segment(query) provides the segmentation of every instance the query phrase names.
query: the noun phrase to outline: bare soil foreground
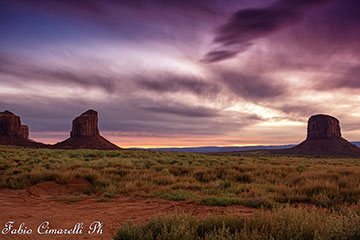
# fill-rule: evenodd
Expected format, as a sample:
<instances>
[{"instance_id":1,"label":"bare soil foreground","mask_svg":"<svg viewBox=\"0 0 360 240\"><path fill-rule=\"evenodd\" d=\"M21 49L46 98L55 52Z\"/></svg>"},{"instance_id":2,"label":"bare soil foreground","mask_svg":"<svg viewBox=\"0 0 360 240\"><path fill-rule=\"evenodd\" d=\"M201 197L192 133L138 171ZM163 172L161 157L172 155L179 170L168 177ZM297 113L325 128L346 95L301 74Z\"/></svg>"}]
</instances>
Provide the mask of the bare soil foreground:
<instances>
[{"instance_id":1,"label":"bare soil foreground","mask_svg":"<svg viewBox=\"0 0 360 240\"><path fill-rule=\"evenodd\" d=\"M64 200L73 200L74 193L83 191L83 188L89 183L85 180L81 179L77 179L68 185L63 185L50 181L43 181L27 189L19 190L0 188L0 217L1 231L7 221L15 221L13 229L17 229L21 223L26 223L23 228L32 229L32 234L21 234L13 235L9 233L1 235L1 239L112 239L112 235L116 233L118 226L131 219L133 223L138 223L147 220L153 216L164 215L173 215L182 212L196 216L202 217L213 213L224 213L229 212L236 215L250 215L255 209L236 205L229 207L216 207L200 205L195 204L188 201L171 201L163 199L147 198L130 195L124 195L113 198L107 202L102 202L92 197L86 197L82 200L68 203ZM70 229L74 228L75 224L81 222L85 225L82 235L39 235L37 232L38 225L46 221L50 222L50 229ZM96 221L103 222L103 234L100 235L95 233L91 235L87 233L90 224Z\"/></svg>"}]
</instances>

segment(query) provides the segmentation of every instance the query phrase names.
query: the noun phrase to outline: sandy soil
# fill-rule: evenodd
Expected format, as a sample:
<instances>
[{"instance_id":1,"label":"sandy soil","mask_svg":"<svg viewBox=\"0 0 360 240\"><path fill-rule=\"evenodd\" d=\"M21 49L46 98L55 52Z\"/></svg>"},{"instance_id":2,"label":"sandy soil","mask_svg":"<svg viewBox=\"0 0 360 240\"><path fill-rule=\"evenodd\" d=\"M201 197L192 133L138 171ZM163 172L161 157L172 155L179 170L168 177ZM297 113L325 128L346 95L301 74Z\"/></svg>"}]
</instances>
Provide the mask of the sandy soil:
<instances>
[{"instance_id":1,"label":"sandy soil","mask_svg":"<svg viewBox=\"0 0 360 240\"><path fill-rule=\"evenodd\" d=\"M172 201L161 199L147 198L125 195L114 198L109 202L100 202L95 199L89 197L79 202L66 203L63 199L71 198L71 194L75 194L82 191L91 184L85 180L81 179L77 179L69 185L62 185L51 182L42 182L28 189L24 190L0 189L0 239L112 239L112 235L116 233L117 227L130 219L135 223L146 221L152 216L163 215L171 215L183 212L201 217L213 213L222 213L231 212L231 214L246 215L251 215L254 209L241 206L221 207L212 207L199 205L185 201ZM72 229L76 223L84 223L83 233L80 235L38 235L37 230L38 226L45 221L50 222L50 228L63 229ZM32 234L2 234L5 224L9 221L13 221L14 225L13 229L17 229L21 223L26 223L23 228L32 229ZM96 221L103 222L103 234L87 234L90 224Z\"/></svg>"}]
</instances>

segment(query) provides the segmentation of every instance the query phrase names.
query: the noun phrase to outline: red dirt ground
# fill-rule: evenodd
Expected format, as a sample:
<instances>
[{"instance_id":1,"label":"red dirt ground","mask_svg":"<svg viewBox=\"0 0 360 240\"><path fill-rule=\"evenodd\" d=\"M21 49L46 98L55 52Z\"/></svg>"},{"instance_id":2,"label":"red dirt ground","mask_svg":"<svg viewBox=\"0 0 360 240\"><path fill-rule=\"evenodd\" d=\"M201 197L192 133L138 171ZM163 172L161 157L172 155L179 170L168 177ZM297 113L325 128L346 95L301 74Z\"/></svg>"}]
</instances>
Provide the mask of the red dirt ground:
<instances>
[{"instance_id":1,"label":"red dirt ground","mask_svg":"<svg viewBox=\"0 0 360 240\"><path fill-rule=\"evenodd\" d=\"M139 197L128 195L124 195L113 198L108 202L100 202L93 198L87 197L83 200L78 202L66 203L63 199L70 198L70 194L79 193L91 185L90 183L82 179L77 179L69 184L63 185L52 182L41 182L25 190L1 189L0 190L0 239L112 239L112 235L116 233L117 227L131 218L133 223L144 222L153 216L164 215L172 215L182 212L196 216L205 216L212 213L223 213L230 212L237 215L251 215L255 209L242 206L220 207L214 207L199 205L185 201L172 201L161 199ZM50 221L50 228L73 228L76 223L80 222L84 223L84 231L82 235L38 235L37 228L43 221ZM24 223L27 228L33 230L32 234L28 235L20 234L14 235L1 233L4 228L5 223L9 221L14 221L14 228L17 229L20 224ZM104 225L102 235L97 234L91 235L87 233L89 225L95 221L101 221ZM56 202L56 198L63 200Z\"/></svg>"}]
</instances>

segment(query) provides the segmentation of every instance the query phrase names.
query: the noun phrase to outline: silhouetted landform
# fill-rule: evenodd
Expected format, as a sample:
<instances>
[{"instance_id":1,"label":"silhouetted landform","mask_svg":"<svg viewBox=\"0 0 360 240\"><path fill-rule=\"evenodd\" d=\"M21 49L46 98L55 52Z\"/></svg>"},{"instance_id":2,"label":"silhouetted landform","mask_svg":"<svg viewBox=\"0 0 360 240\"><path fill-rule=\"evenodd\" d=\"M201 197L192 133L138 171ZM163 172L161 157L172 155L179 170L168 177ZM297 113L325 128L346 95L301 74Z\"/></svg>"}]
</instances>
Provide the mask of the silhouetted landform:
<instances>
[{"instance_id":1,"label":"silhouetted landform","mask_svg":"<svg viewBox=\"0 0 360 240\"><path fill-rule=\"evenodd\" d=\"M120 148L100 135L98 127L98 117L97 112L93 110L89 110L73 120L72 126L72 130L70 134L70 138L67 139L54 145L45 144L29 139L29 127L25 125L21 125L20 117L6 110L6 111L0 113L0 145L11 145L38 148L74 149L88 149L111 150L119 150Z\"/></svg>"},{"instance_id":2,"label":"silhouetted landform","mask_svg":"<svg viewBox=\"0 0 360 240\"><path fill-rule=\"evenodd\" d=\"M29 147L40 148L50 146L45 144L33 141L34 140L29 139L29 127L21 124L20 117L11 112L6 110L6 111L0 113L0 144L5 145L12 145Z\"/></svg>"},{"instance_id":3,"label":"silhouetted landform","mask_svg":"<svg viewBox=\"0 0 360 240\"><path fill-rule=\"evenodd\" d=\"M265 145L247 146L239 147L235 146L223 147L210 146L202 147L192 147L180 148L182 147L176 148L177 147L171 148L133 148L131 149L137 150L158 151L180 152L197 153L219 153L230 152L247 151L266 150L287 149L297 146L293 144L289 144L291 145ZM350 142L350 143L355 145L360 148L360 142L356 141L354 142Z\"/></svg>"},{"instance_id":4,"label":"silhouetted landform","mask_svg":"<svg viewBox=\"0 0 360 240\"><path fill-rule=\"evenodd\" d=\"M118 150L122 148L120 148L106 139L100 135L98 127L98 115L96 111L92 110L88 110L77 117L73 120L72 125L72 130L70 134L70 138L67 139L52 146L52 148L61 149L88 149L111 150Z\"/></svg>"},{"instance_id":5,"label":"silhouetted landform","mask_svg":"<svg viewBox=\"0 0 360 240\"><path fill-rule=\"evenodd\" d=\"M349 142L341 136L341 132L339 120L331 116L327 115L320 114L310 117L308 122L307 133L307 137L305 141L294 147L289 149L279 150L275 153L281 153L303 155L309 155L332 156L360 156L360 148Z\"/></svg>"},{"instance_id":6,"label":"silhouetted landform","mask_svg":"<svg viewBox=\"0 0 360 240\"><path fill-rule=\"evenodd\" d=\"M307 136L306 140L296 146L292 145L266 146L222 147L205 147L183 148L158 148L142 149L140 150L159 151L183 152L200 153L214 153L244 151L269 150L270 153L281 154L313 155L330 156L360 156L360 142L353 142L353 144L342 138L339 121L334 117L327 115L319 114L311 117L308 122ZM96 111L92 110L88 110L73 120L72 125L72 130L69 138L54 145L43 144L29 139L29 127L25 125L21 125L20 117L8 111L0 112L0 145L12 145L28 147L41 148L70 149L88 149L111 150L117 150L122 149L100 135L98 127L98 115Z\"/></svg>"}]
</instances>

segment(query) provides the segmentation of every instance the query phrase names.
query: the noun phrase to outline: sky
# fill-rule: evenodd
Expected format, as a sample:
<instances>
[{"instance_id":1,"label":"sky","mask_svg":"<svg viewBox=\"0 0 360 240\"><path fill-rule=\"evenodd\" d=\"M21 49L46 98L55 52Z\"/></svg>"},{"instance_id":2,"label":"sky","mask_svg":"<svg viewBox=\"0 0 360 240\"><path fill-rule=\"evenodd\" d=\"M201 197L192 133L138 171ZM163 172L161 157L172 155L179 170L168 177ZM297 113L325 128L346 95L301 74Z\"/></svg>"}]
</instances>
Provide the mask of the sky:
<instances>
[{"instance_id":1,"label":"sky","mask_svg":"<svg viewBox=\"0 0 360 240\"><path fill-rule=\"evenodd\" d=\"M0 0L0 111L9 110L21 117L22 123L30 126L30 138L46 143L56 143L69 137L72 119L91 108L99 112L99 126L101 134L121 147L230 146L295 144L305 139L307 121L310 116L316 114L328 114L340 119L343 136L352 142L360 139L360 2L356 0L123 0L50 0Z\"/></svg>"}]
</instances>

